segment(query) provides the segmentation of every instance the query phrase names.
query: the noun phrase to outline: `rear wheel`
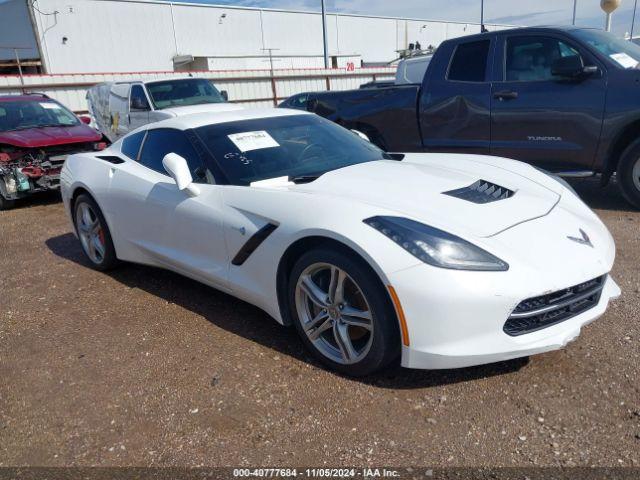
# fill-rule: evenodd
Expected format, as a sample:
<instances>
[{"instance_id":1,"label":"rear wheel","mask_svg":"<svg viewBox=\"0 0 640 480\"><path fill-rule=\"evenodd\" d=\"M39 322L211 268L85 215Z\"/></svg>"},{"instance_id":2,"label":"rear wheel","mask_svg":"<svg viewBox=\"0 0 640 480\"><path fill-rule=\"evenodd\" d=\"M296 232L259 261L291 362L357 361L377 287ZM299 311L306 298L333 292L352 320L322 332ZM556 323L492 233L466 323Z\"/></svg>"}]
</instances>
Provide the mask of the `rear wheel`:
<instances>
[{"instance_id":1,"label":"rear wheel","mask_svg":"<svg viewBox=\"0 0 640 480\"><path fill-rule=\"evenodd\" d=\"M637 140L628 147L623 153L618 166L616 177L621 189L623 195L627 201L637 208L640 208L640 140Z\"/></svg>"},{"instance_id":2,"label":"rear wheel","mask_svg":"<svg viewBox=\"0 0 640 480\"><path fill-rule=\"evenodd\" d=\"M74 206L74 222L83 251L91 263L93 267L99 270L107 270L116 266L118 262L110 233L105 219L96 203L90 196L82 194L77 199Z\"/></svg>"},{"instance_id":3,"label":"rear wheel","mask_svg":"<svg viewBox=\"0 0 640 480\"><path fill-rule=\"evenodd\" d=\"M396 358L401 350L396 316L383 286L367 267L350 256L338 251L319 249L306 253L294 265L289 284L289 297L291 312L298 332L308 349L323 363L333 369L352 376L364 376L382 368Z\"/></svg>"}]
</instances>

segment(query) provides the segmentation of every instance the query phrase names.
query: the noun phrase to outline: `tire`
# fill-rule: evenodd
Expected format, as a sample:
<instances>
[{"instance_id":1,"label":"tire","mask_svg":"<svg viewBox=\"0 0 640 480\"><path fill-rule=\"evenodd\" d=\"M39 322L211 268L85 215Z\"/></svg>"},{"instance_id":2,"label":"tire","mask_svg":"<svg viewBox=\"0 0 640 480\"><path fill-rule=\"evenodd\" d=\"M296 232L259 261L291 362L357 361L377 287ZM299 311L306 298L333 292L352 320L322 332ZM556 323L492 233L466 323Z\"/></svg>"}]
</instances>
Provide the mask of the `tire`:
<instances>
[{"instance_id":1,"label":"tire","mask_svg":"<svg viewBox=\"0 0 640 480\"><path fill-rule=\"evenodd\" d=\"M0 194L0 211L8 210L14 207L15 205L15 200L10 200L5 198L1 191Z\"/></svg>"},{"instance_id":2,"label":"tire","mask_svg":"<svg viewBox=\"0 0 640 480\"><path fill-rule=\"evenodd\" d=\"M400 355L400 338L398 321L388 294L379 279L363 261L342 251L322 248L309 251L300 257L293 266L288 285L288 300L293 322L305 346L320 362L332 369L350 376L365 376L383 368ZM331 286L342 284L341 290Z\"/></svg>"},{"instance_id":3,"label":"tire","mask_svg":"<svg viewBox=\"0 0 640 480\"><path fill-rule=\"evenodd\" d=\"M89 195L82 194L75 200L73 215L74 223L82 248L83 252L91 264L91 266L97 270L104 271L114 268L119 264L115 251L111 235L106 221L98 205Z\"/></svg>"},{"instance_id":4,"label":"tire","mask_svg":"<svg viewBox=\"0 0 640 480\"><path fill-rule=\"evenodd\" d=\"M640 140L636 140L623 152L618 165L616 177L623 195L626 200L635 207L640 209Z\"/></svg>"}]
</instances>

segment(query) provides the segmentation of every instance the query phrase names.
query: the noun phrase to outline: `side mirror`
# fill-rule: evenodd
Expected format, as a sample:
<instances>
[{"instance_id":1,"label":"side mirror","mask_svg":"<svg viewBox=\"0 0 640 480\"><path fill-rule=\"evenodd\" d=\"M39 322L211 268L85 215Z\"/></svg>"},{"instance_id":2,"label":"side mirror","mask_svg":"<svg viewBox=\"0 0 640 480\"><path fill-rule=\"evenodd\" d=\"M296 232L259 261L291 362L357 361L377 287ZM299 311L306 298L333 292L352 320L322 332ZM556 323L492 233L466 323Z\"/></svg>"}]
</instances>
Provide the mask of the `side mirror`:
<instances>
[{"instance_id":1,"label":"side mirror","mask_svg":"<svg viewBox=\"0 0 640 480\"><path fill-rule=\"evenodd\" d=\"M228 92L225 90L221 90L220 93L224 100L227 101L229 100Z\"/></svg>"},{"instance_id":2,"label":"side mirror","mask_svg":"<svg viewBox=\"0 0 640 480\"><path fill-rule=\"evenodd\" d=\"M352 132L359 137L364 140L368 142L371 142L370 138L365 134L357 130L353 129L351 129L351 133Z\"/></svg>"},{"instance_id":3,"label":"side mirror","mask_svg":"<svg viewBox=\"0 0 640 480\"><path fill-rule=\"evenodd\" d=\"M80 121L84 124L86 125L90 125L91 123L91 118L83 115L84 116L79 116Z\"/></svg>"},{"instance_id":4,"label":"side mirror","mask_svg":"<svg viewBox=\"0 0 640 480\"><path fill-rule=\"evenodd\" d=\"M163 159L163 165L168 174L173 178L177 186L180 191L186 191L191 196L195 196L200 193L199 189L193 183L193 179L186 160L176 153L168 153Z\"/></svg>"},{"instance_id":5,"label":"side mirror","mask_svg":"<svg viewBox=\"0 0 640 480\"><path fill-rule=\"evenodd\" d=\"M147 101L146 100L139 97L135 97L131 98L131 110L142 111L146 111L150 110L150 108Z\"/></svg>"},{"instance_id":6,"label":"side mirror","mask_svg":"<svg viewBox=\"0 0 640 480\"><path fill-rule=\"evenodd\" d=\"M579 55L571 55L573 56L562 57L557 59L552 63L551 70L552 75L567 78L576 78L588 72L589 67L585 67L582 57Z\"/></svg>"}]
</instances>

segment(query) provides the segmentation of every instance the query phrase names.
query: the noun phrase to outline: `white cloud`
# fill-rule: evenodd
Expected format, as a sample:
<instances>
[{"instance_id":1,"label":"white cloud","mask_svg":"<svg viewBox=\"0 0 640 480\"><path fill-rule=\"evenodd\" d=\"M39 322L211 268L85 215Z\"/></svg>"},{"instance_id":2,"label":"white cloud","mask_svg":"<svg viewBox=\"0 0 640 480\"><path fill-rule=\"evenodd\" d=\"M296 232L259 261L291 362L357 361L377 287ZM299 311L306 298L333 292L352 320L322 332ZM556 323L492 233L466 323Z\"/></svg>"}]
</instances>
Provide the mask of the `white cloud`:
<instances>
[{"instance_id":1,"label":"white cloud","mask_svg":"<svg viewBox=\"0 0 640 480\"><path fill-rule=\"evenodd\" d=\"M468 22L480 22L480 0L458 0L447 2L439 0L326 0L327 11L385 16L395 16L426 19ZM572 19L574 0L484 0L485 23L503 23L519 25L549 25L570 24ZM257 7L320 11L320 0L195 0L205 3L230 4ZM577 24L601 27L604 22L604 15L597 0L577 0ZM630 29L634 0L623 0L623 4L613 17L613 28L616 33L622 34Z\"/></svg>"}]
</instances>

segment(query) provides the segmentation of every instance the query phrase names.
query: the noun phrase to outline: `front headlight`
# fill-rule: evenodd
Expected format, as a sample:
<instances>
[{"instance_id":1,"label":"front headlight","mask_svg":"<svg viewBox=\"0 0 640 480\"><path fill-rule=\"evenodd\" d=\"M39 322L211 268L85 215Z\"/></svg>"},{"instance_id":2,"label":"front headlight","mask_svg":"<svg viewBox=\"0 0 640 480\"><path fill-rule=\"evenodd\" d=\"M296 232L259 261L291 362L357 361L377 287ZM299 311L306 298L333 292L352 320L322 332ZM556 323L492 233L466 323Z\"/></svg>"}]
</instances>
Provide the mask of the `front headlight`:
<instances>
[{"instance_id":1,"label":"front headlight","mask_svg":"<svg viewBox=\"0 0 640 480\"><path fill-rule=\"evenodd\" d=\"M456 236L435 228L403 217L383 216L376 216L364 220L365 223L383 234L420 260L433 266L450 269L482 271L506 271L510 267L507 263L482 249Z\"/></svg>"}]
</instances>

